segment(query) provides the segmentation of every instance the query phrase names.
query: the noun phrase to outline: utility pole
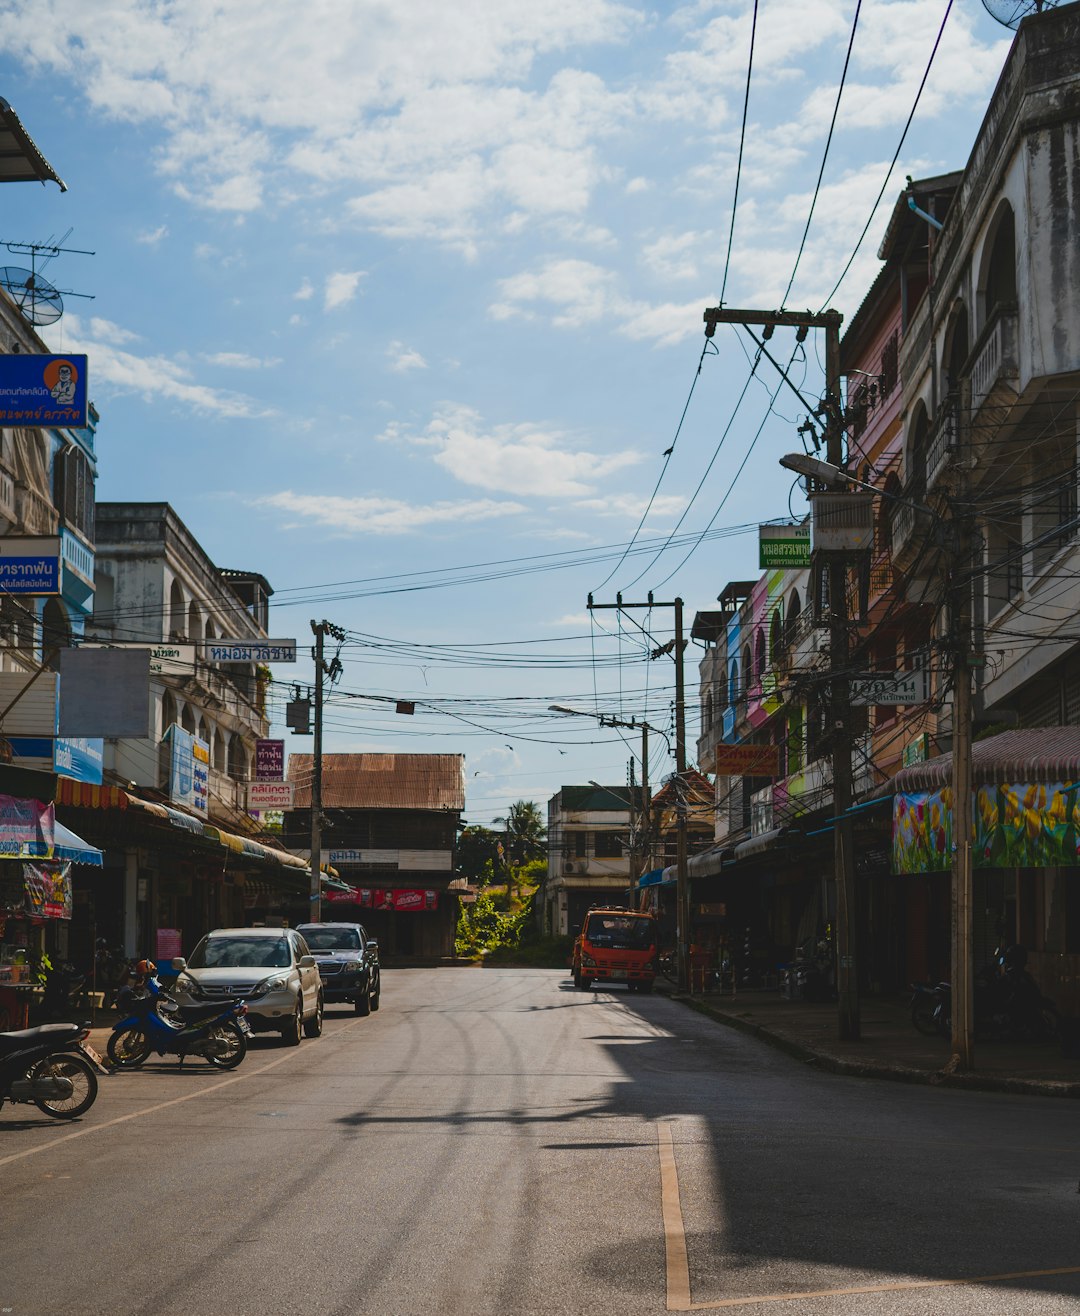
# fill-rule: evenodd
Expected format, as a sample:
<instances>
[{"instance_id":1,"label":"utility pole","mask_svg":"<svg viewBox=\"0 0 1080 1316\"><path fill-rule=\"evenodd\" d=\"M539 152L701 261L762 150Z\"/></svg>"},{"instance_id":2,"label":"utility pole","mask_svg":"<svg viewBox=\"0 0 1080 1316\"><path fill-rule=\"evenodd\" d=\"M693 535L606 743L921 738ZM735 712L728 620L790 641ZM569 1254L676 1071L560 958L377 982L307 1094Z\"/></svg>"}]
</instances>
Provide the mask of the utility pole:
<instances>
[{"instance_id":1,"label":"utility pole","mask_svg":"<svg viewBox=\"0 0 1080 1316\"><path fill-rule=\"evenodd\" d=\"M972 544L969 521L965 517L958 523L957 568L951 603L951 622L954 659L952 792L953 796L952 917L951 979L952 1045L951 1067L965 1071L974 1069L973 858L971 607L971 573ZM966 499L966 470L960 461L958 495L961 506Z\"/></svg>"},{"instance_id":2,"label":"utility pole","mask_svg":"<svg viewBox=\"0 0 1080 1316\"><path fill-rule=\"evenodd\" d=\"M321 891L322 809L322 784L324 677L328 677L332 685L342 671L340 660L336 655L329 665L324 661L324 641L327 634L341 643L346 637L346 631L325 620L318 622L312 620L310 624L315 638L314 656L316 677L315 688L313 768L311 802L310 921L320 923L322 899Z\"/></svg>"},{"instance_id":3,"label":"utility pole","mask_svg":"<svg viewBox=\"0 0 1080 1316\"><path fill-rule=\"evenodd\" d=\"M857 928L855 866L851 817L852 785L848 618L847 611L847 568L844 556L831 556L828 563L831 679L830 706L834 809L834 876L836 891L836 948L839 1038L852 1041L861 1035L856 954ZM840 388L840 313L832 309L816 315L810 312L735 310L718 307L705 309L706 336L713 337L718 323L763 326L766 339L777 326L796 327L800 342L811 328L823 328L826 338L826 375L823 411L827 459L832 465L845 470L843 409Z\"/></svg>"},{"instance_id":4,"label":"utility pole","mask_svg":"<svg viewBox=\"0 0 1080 1316\"><path fill-rule=\"evenodd\" d=\"M683 600L679 597L670 602L656 602L649 594L647 602L626 603L618 593L614 604L597 604L590 593L587 604L589 611L670 608L674 609L675 629L674 641L653 651L652 657L659 657L662 653L670 651L675 662L676 781L677 875L676 896L677 918L676 943L678 974L678 987L681 992L689 992L689 890L687 860L687 836L685 714L683 655L685 642L683 636Z\"/></svg>"},{"instance_id":5,"label":"utility pole","mask_svg":"<svg viewBox=\"0 0 1080 1316\"><path fill-rule=\"evenodd\" d=\"M321 922L322 776L322 746L323 700L325 621L319 625L312 619L311 626L315 636L315 669L316 673L315 694L313 758L313 771L311 799L310 921Z\"/></svg>"}]
</instances>

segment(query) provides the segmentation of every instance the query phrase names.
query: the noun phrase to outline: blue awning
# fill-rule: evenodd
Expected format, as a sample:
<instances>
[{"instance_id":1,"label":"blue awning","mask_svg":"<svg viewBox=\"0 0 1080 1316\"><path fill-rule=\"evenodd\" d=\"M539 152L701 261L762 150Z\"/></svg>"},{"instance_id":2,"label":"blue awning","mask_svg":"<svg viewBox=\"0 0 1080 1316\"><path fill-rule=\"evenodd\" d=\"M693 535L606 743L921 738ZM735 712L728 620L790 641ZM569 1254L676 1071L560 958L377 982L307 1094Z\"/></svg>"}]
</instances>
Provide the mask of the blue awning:
<instances>
[{"instance_id":1,"label":"blue awning","mask_svg":"<svg viewBox=\"0 0 1080 1316\"><path fill-rule=\"evenodd\" d=\"M638 888L641 889L660 884L663 881L664 868L658 868L644 874L638 879L637 884Z\"/></svg>"},{"instance_id":2,"label":"blue awning","mask_svg":"<svg viewBox=\"0 0 1080 1316\"><path fill-rule=\"evenodd\" d=\"M54 854L57 859L70 861L79 864L99 867L103 867L103 854L101 850L91 846L59 821L54 822Z\"/></svg>"}]
</instances>

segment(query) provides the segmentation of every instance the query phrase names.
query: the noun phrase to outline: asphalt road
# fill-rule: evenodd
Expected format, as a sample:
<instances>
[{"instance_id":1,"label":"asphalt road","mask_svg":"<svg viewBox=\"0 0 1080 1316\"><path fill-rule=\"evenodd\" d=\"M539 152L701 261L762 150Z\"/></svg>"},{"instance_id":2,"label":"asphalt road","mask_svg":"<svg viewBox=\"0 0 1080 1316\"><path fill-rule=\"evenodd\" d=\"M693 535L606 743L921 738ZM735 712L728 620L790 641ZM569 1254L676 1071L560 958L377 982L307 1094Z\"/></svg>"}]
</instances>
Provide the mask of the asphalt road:
<instances>
[{"instance_id":1,"label":"asphalt road","mask_svg":"<svg viewBox=\"0 0 1080 1316\"><path fill-rule=\"evenodd\" d=\"M75 1125L49 1121L28 1106L0 1110L0 1313L16 1316L268 1316L425 1315L648 1316L670 1310L734 1310L742 1316L801 1314L1073 1313L1080 1309L1080 1113L1072 1102L929 1089L825 1075L661 997L577 991L556 972L439 969L385 972L382 1010L366 1019L331 1010L324 1036L290 1051L262 1038L233 1074L171 1064L104 1079L97 1105Z\"/></svg>"}]
</instances>

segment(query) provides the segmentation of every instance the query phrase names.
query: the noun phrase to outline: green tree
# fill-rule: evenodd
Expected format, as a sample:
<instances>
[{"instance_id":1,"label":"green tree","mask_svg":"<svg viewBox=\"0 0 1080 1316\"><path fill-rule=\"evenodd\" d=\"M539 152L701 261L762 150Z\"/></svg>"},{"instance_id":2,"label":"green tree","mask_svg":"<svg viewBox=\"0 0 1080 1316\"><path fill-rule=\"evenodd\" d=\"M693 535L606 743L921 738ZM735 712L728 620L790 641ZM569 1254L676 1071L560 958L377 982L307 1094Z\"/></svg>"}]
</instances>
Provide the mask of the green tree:
<instances>
[{"instance_id":1,"label":"green tree","mask_svg":"<svg viewBox=\"0 0 1080 1316\"><path fill-rule=\"evenodd\" d=\"M507 815L495 818L493 822L503 825L508 852L507 856L510 863L519 866L546 855L546 826L540 808L535 802L520 800L510 805Z\"/></svg>"},{"instance_id":2,"label":"green tree","mask_svg":"<svg viewBox=\"0 0 1080 1316\"><path fill-rule=\"evenodd\" d=\"M497 878L501 881L503 875L499 849L502 838L501 833L489 828L477 825L470 825L463 829L458 838L456 852L456 871L470 882L479 885L486 885Z\"/></svg>"}]
</instances>

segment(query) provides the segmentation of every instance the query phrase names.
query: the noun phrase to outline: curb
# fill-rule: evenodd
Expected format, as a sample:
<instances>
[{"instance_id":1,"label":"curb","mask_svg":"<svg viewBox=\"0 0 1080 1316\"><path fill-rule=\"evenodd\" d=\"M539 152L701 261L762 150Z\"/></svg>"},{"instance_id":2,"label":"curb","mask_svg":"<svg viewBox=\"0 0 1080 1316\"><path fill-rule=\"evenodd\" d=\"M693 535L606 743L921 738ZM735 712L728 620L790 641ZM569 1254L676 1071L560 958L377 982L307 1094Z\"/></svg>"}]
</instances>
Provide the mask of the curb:
<instances>
[{"instance_id":1,"label":"curb","mask_svg":"<svg viewBox=\"0 0 1080 1316\"><path fill-rule=\"evenodd\" d=\"M1080 1081L1031 1079L975 1073L951 1073L944 1070L933 1071L882 1061L846 1059L815 1050L757 1023L730 1015L696 999L671 992L669 998L719 1023L757 1039L807 1064L840 1076L880 1079L903 1083L1020 1095L1073 1099L1080 1099Z\"/></svg>"}]
</instances>

